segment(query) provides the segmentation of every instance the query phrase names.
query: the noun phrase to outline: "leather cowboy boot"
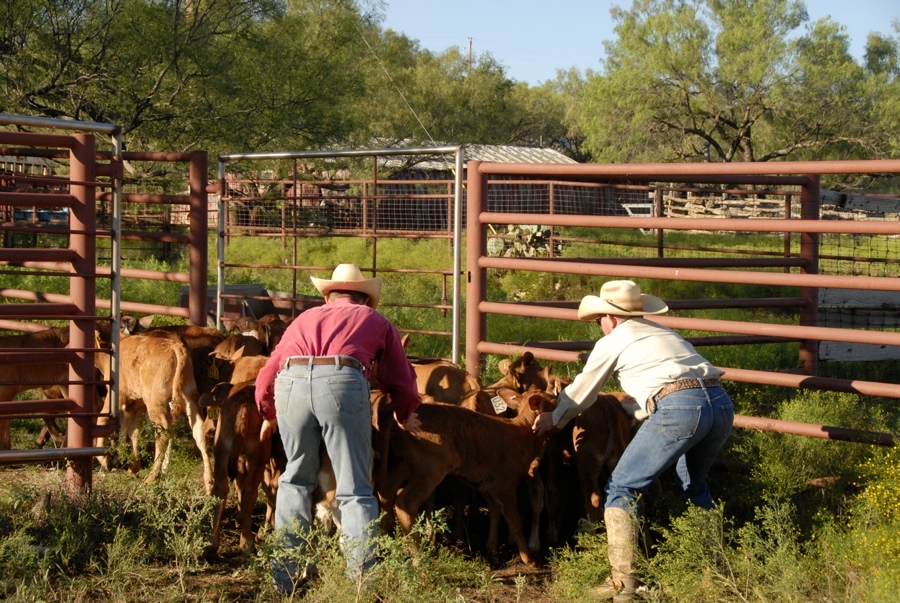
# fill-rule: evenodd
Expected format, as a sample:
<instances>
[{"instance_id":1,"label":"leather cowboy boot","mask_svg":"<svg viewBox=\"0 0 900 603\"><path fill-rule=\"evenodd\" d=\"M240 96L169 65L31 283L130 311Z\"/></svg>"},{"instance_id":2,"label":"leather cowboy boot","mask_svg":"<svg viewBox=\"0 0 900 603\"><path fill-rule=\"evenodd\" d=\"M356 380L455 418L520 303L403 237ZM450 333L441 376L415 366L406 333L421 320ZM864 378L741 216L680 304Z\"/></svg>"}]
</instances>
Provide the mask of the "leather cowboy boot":
<instances>
[{"instance_id":1,"label":"leather cowboy boot","mask_svg":"<svg viewBox=\"0 0 900 603\"><path fill-rule=\"evenodd\" d=\"M603 600L611 600L617 603L626 603L634 600L639 583L633 573L635 538L632 516L622 508L611 507L604 510L604 518L608 539L608 556L611 566L611 575L605 584L594 590L594 594Z\"/></svg>"}]
</instances>

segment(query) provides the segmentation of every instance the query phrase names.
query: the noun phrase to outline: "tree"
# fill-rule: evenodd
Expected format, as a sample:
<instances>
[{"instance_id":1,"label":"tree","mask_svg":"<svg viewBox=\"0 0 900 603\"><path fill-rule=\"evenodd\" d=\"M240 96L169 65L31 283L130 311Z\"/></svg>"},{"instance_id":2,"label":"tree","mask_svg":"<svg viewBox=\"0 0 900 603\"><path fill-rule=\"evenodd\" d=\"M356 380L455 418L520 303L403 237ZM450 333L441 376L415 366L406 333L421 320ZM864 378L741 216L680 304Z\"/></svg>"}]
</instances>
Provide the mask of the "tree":
<instances>
[{"instance_id":1,"label":"tree","mask_svg":"<svg viewBox=\"0 0 900 603\"><path fill-rule=\"evenodd\" d=\"M809 18L800 0L635 0L630 10L612 9L617 39L606 43L607 54L601 73L587 78L581 116L586 148L599 161L764 161L804 154L810 156L840 147L842 155L863 156L871 149L871 133L865 129L865 116L872 102L865 94L863 69L851 58L845 31L829 20L818 21L804 36L790 37Z\"/></svg>"},{"instance_id":2,"label":"tree","mask_svg":"<svg viewBox=\"0 0 900 603\"><path fill-rule=\"evenodd\" d=\"M346 147L399 146L414 144L539 144L544 140L572 145L558 120L564 109L557 90L532 90L507 78L504 67L487 54L470 58L454 47L438 54L422 50L416 41L380 28L381 4L373 0L10 0L0 15L0 111L121 125L127 150L206 150L211 153Z\"/></svg>"},{"instance_id":3,"label":"tree","mask_svg":"<svg viewBox=\"0 0 900 603\"><path fill-rule=\"evenodd\" d=\"M355 67L362 45L356 30L365 18L353 3L339 0L162 0L10 0L15 4L0 16L0 111L121 125L128 150L185 150L198 147L212 152L320 146L345 136L353 123L338 107L361 93L360 76Z\"/></svg>"},{"instance_id":4,"label":"tree","mask_svg":"<svg viewBox=\"0 0 900 603\"><path fill-rule=\"evenodd\" d=\"M866 69L870 75L868 84L876 109L872 111L870 122L872 128L878 135L878 156L890 158L900 156L900 21L894 21L893 27L897 35L890 37L871 33L867 41L865 55Z\"/></svg>"},{"instance_id":5,"label":"tree","mask_svg":"<svg viewBox=\"0 0 900 603\"><path fill-rule=\"evenodd\" d=\"M197 144L184 124L210 107L210 99L204 95L204 83L229 67L229 48L260 20L278 11L278 4L269 0L210 0L187 2L149 2L145 0L107 0L101 3L88 0L14 0L17 6L2 16L7 37L18 41L0 56L3 92L0 103L4 111L120 125L131 148L147 148L152 142L188 148Z\"/></svg>"},{"instance_id":6,"label":"tree","mask_svg":"<svg viewBox=\"0 0 900 603\"><path fill-rule=\"evenodd\" d=\"M478 143L489 144L510 144L518 138L522 112L513 95L514 83L507 78L503 67L488 54L479 55L471 60L456 46L439 53L422 50L415 41L389 30L382 32L373 27L366 35L371 48L366 92L355 109L358 116L357 143L366 145L377 139L384 146L431 145Z\"/></svg>"},{"instance_id":7,"label":"tree","mask_svg":"<svg viewBox=\"0 0 900 603\"><path fill-rule=\"evenodd\" d=\"M587 162L591 160L591 155L585 151L584 138L579 121L580 111L585 81L577 69L573 68L568 70L558 70L555 80L548 81L536 88L517 86L517 93L524 97L522 101L529 109L533 130L525 144L552 148L579 162Z\"/></svg>"}]
</instances>

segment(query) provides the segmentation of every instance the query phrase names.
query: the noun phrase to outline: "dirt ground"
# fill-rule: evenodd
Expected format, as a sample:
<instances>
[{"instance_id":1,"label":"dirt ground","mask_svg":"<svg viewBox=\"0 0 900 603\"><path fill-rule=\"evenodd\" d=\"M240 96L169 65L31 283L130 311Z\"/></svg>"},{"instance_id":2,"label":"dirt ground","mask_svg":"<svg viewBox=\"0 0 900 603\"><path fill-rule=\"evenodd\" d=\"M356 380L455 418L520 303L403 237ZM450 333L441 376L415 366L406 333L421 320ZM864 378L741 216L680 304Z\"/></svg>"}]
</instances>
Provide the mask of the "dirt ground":
<instances>
[{"instance_id":1,"label":"dirt ground","mask_svg":"<svg viewBox=\"0 0 900 603\"><path fill-rule=\"evenodd\" d=\"M185 601L206 602L214 592L218 601L241 602L252 602L270 600L260 592L259 578L251 568L251 561L238 549L239 533L234 517L234 509L232 503L226 512L219 557L209 560L206 564L184 576ZM492 587L488 597L473 587L468 593L466 588L460 589L461 601L477 603L520 603L524 602L549 603L553 601L549 594L551 571L547 565L535 569L522 563L514 550L504 551L507 562L492 570ZM61 468L26 466L0 466L0 480L3 484L4 494L22 487L38 492L45 491L56 491L65 481L65 470ZM94 486L109 478L109 474L94 472ZM259 504L260 518L255 511L254 525L260 521L264 512L264 503L260 499ZM521 577L517 586L516 579L520 576L525 578L523 586ZM272 597L272 601L280 601L281 597Z\"/></svg>"}]
</instances>

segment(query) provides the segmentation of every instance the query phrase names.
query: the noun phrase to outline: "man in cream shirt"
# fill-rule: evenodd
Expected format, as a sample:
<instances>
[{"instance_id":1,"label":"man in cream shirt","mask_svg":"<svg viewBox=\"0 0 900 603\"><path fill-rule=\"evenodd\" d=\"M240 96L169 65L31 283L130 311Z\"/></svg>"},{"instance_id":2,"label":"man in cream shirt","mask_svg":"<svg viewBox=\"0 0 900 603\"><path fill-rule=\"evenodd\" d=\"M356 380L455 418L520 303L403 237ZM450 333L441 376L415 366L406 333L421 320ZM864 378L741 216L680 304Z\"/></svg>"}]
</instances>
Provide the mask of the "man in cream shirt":
<instances>
[{"instance_id":1,"label":"man in cream shirt","mask_svg":"<svg viewBox=\"0 0 900 603\"><path fill-rule=\"evenodd\" d=\"M540 435L560 428L593 404L611 376L616 376L622 390L633 397L648 415L610 476L605 489L604 516L608 537L612 577L595 592L601 597L619 602L632 601L639 584L633 573L634 527L638 497L668 468L675 464L679 492L694 504L708 510L714 505L707 483L708 470L730 434L734 415L732 401L719 381L723 371L713 366L676 332L643 317L667 312L668 308L663 300L641 292L637 284L628 280L606 282L598 296L583 297L578 312L579 319L598 322L604 334L592 350L584 369L559 396L557 410L539 415L533 429Z\"/></svg>"}]
</instances>

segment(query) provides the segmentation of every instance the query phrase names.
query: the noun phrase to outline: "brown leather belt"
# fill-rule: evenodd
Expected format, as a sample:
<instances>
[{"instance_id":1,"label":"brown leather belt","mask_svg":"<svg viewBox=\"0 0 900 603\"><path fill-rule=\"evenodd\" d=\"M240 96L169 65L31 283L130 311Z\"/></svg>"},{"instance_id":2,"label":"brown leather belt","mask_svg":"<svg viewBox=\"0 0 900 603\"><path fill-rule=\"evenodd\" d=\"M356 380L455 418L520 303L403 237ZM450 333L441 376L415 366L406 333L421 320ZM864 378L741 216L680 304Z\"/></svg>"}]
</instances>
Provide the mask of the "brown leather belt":
<instances>
[{"instance_id":1,"label":"brown leather belt","mask_svg":"<svg viewBox=\"0 0 900 603\"><path fill-rule=\"evenodd\" d=\"M702 378L698 379L687 379L676 381L658 391L655 395L651 396L648 405L648 412L655 412L658 401L667 395L680 390L689 389L720 387L722 386L720 378Z\"/></svg>"},{"instance_id":2,"label":"brown leather belt","mask_svg":"<svg viewBox=\"0 0 900 603\"><path fill-rule=\"evenodd\" d=\"M295 356L289 358L286 362L287 367L299 365L338 365L353 368L358 370L364 372L364 365L353 357L347 356L319 356L315 357L301 356Z\"/></svg>"}]
</instances>

